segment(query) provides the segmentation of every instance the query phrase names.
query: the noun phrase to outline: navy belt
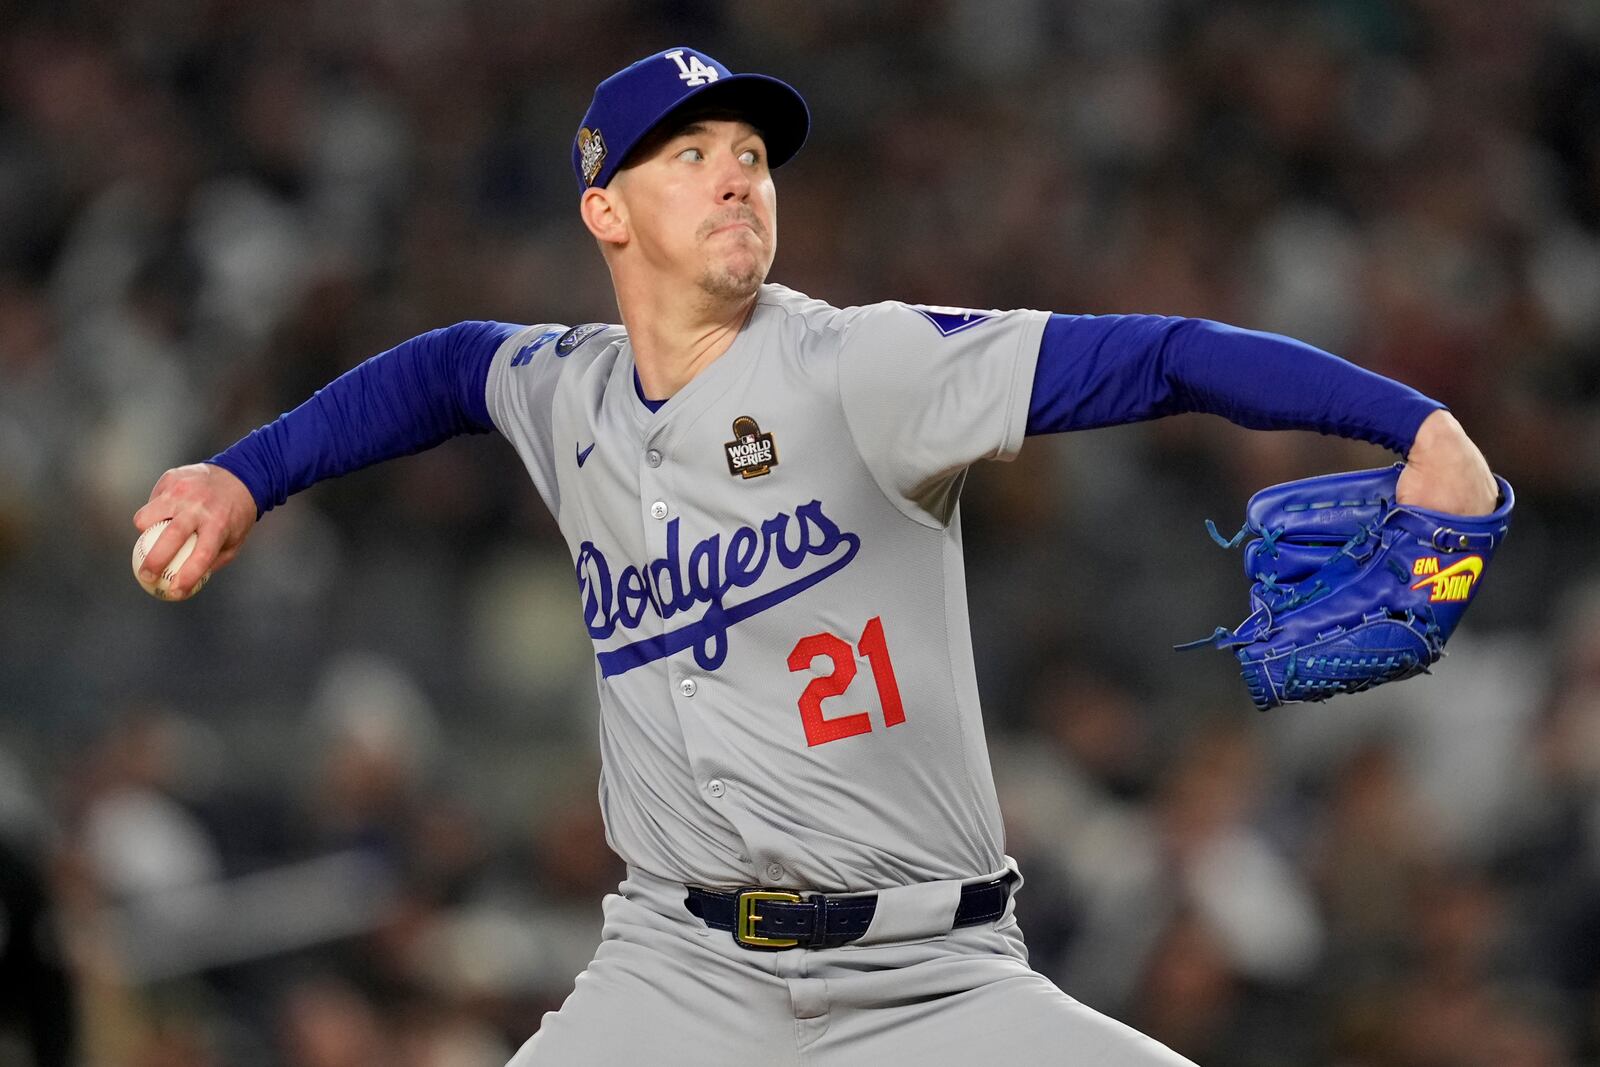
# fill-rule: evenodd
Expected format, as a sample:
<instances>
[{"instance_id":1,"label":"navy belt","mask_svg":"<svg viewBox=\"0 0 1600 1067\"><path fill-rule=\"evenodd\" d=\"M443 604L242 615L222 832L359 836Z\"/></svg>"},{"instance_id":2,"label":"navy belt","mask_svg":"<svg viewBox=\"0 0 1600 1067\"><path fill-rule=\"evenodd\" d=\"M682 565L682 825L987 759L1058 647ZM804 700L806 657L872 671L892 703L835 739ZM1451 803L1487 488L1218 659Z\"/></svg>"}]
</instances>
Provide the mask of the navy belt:
<instances>
[{"instance_id":1,"label":"navy belt","mask_svg":"<svg viewBox=\"0 0 1600 1067\"><path fill-rule=\"evenodd\" d=\"M688 887L685 908L711 928L730 932L740 946L760 950L837 947L857 940L865 934L876 911L877 894L830 896L762 888L747 888L730 893L692 887ZM994 921L1004 914L1014 877L1009 872L996 880L962 886L952 927L965 927Z\"/></svg>"}]
</instances>

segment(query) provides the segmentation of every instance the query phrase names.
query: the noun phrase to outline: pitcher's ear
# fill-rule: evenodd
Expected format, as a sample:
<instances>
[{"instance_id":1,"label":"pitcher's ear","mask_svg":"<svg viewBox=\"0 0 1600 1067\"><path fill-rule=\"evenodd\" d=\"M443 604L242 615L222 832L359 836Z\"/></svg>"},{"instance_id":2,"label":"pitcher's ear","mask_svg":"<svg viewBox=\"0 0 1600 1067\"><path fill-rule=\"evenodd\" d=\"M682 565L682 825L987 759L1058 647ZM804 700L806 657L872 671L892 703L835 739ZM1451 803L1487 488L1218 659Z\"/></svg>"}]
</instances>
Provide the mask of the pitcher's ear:
<instances>
[{"instance_id":1,"label":"pitcher's ear","mask_svg":"<svg viewBox=\"0 0 1600 1067\"><path fill-rule=\"evenodd\" d=\"M628 232L627 218L622 199L614 189L608 188L590 188L583 193L580 203L580 212L585 226L596 239L607 244L620 244L625 242Z\"/></svg>"}]
</instances>

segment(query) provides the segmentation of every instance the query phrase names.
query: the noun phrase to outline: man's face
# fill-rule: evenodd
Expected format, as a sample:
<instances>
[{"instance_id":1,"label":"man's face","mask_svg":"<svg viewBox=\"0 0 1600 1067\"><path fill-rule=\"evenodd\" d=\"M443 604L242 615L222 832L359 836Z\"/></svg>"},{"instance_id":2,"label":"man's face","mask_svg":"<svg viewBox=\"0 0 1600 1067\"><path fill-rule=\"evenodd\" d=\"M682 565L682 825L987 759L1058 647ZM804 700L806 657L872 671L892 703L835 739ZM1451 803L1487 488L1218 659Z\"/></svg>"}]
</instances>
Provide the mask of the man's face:
<instances>
[{"instance_id":1,"label":"man's face","mask_svg":"<svg viewBox=\"0 0 1600 1067\"><path fill-rule=\"evenodd\" d=\"M649 266L665 275L690 279L714 302L753 296L771 267L776 247L775 189L768 169L765 143L754 127L738 119L698 118L676 130L617 174L611 184L625 206L631 243Z\"/></svg>"}]
</instances>

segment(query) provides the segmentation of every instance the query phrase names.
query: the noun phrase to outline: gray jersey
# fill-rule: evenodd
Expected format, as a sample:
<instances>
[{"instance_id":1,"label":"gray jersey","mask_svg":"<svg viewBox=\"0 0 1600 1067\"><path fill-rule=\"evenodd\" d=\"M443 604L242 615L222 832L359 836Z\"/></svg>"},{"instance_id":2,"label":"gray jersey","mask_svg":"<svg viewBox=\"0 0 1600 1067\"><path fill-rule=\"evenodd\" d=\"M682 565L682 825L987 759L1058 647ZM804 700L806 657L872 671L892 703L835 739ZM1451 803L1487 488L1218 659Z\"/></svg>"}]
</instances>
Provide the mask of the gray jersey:
<instances>
[{"instance_id":1,"label":"gray jersey","mask_svg":"<svg viewBox=\"0 0 1600 1067\"><path fill-rule=\"evenodd\" d=\"M957 500L966 467L980 459L1009 459L1020 449L1045 313L921 308L894 302L841 310L776 285L765 285L749 322L726 352L654 413L642 402L626 332L619 326L531 326L501 345L488 375L488 408L497 427L514 444L572 549L584 620L596 650L602 762L600 797L610 845L628 864L678 882L715 886L778 885L844 893L979 875L1004 866L1002 827L981 721L968 622Z\"/></svg>"}]
</instances>

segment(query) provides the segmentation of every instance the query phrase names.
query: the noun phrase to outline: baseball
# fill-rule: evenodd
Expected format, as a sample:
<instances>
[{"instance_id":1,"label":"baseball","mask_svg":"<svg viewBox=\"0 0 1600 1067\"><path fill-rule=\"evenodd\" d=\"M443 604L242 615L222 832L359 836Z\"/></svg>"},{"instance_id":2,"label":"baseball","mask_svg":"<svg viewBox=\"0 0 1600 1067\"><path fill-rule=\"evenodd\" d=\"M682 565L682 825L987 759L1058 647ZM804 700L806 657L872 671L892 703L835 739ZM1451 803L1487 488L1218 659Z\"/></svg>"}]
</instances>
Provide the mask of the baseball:
<instances>
[{"instance_id":1,"label":"baseball","mask_svg":"<svg viewBox=\"0 0 1600 1067\"><path fill-rule=\"evenodd\" d=\"M164 518L143 531L134 545L132 556L132 568L136 579L146 592L159 599L167 599L171 584L180 569L192 552L198 540L198 533L192 533L175 555L161 575L154 581L148 581L140 574L140 569L149 551L171 520ZM204 587L210 576L209 570L200 580L190 595Z\"/></svg>"}]
</instances>

